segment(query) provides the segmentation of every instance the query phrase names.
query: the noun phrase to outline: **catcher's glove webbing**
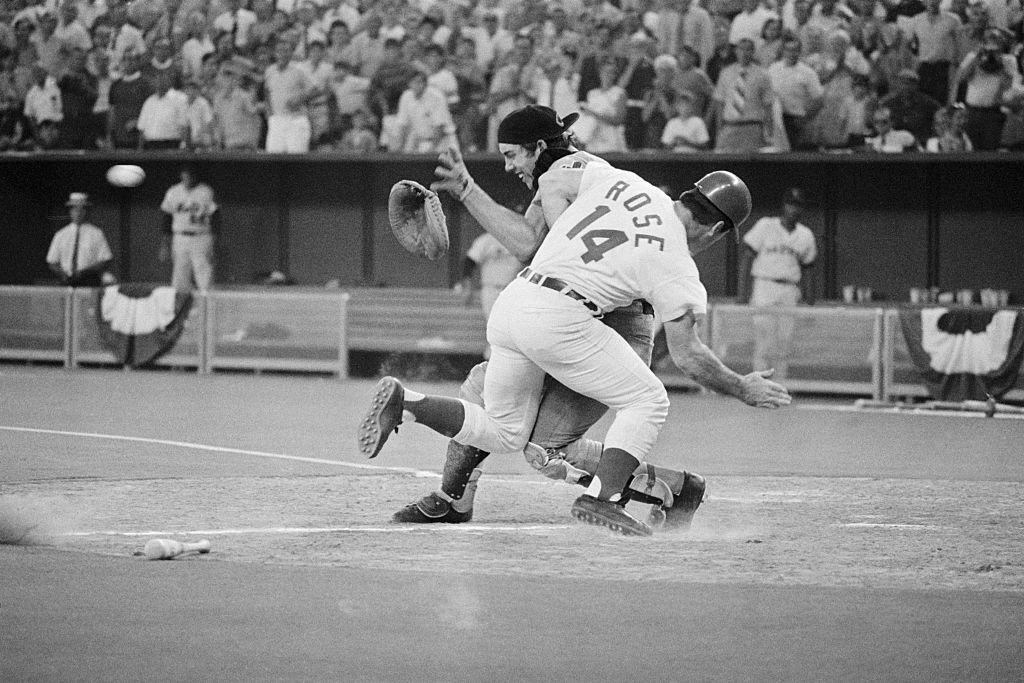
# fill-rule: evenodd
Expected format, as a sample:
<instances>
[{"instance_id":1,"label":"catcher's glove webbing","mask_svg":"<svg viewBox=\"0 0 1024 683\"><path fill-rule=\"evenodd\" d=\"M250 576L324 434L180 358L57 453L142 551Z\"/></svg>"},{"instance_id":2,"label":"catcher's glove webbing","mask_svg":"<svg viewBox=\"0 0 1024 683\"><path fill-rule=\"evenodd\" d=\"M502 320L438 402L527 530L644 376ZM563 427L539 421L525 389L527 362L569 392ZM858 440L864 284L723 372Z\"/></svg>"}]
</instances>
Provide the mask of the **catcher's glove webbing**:
<instances>
[{"instance_id":1,"label":"catcher's glove webbing","mask_svg":"<svg viewBox=\"0 0 1024 683\"><path fill-rule=\"evenodd\" d=\"M417 182L409 180L401 180L394 184L389 194L388 209L389 219L394 235L406 250L419 256L424 256L430 260L437 260L445 255L449 247L449 239L445 217L438 195Z\"/></svg>"}]
</instances>

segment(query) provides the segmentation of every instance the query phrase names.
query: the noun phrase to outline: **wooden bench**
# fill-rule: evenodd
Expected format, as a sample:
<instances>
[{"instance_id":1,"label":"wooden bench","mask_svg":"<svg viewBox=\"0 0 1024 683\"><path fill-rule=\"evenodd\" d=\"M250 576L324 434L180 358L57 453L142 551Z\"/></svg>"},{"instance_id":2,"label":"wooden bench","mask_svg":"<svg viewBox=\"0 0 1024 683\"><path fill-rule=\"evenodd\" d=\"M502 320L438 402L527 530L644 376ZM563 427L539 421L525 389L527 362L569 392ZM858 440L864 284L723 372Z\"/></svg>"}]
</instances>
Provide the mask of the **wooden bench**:
<instances>
[{"instance_id":1,"label":"wooden bench","mask_svg":"<svg viewBox=\"0 0 1024 683\"><path fill-rule=\"evenodd\" d=\"M478 302L466 303L464 295L447 289L399 288L349 288L347 324L348 346L350 350L372 351L482 354L486 344L486 322Z\"/></svg>"}]
</instances>

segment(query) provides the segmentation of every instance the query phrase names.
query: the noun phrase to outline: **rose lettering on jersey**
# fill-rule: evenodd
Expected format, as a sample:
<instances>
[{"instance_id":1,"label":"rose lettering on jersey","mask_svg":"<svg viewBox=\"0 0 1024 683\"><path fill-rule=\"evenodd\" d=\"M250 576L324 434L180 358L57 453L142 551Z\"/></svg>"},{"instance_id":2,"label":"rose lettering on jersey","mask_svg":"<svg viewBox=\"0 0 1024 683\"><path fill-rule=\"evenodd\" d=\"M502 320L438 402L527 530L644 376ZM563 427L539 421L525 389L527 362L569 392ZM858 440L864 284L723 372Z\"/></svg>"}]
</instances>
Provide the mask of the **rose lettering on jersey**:
<instances>
[{"instance_id":1,"label":"rose lettering on jersey","mask_svg":"<svg viewBox=\"0 0 1024 683\"><path fill-rule=\"evenodd\" d=\"M658 251L664 251L665 242L664 238L651 235L636 233L634 240L634 246L639 248L641 240L644 240L648 243L658 243Z\"/></svg>"}]
</instances>

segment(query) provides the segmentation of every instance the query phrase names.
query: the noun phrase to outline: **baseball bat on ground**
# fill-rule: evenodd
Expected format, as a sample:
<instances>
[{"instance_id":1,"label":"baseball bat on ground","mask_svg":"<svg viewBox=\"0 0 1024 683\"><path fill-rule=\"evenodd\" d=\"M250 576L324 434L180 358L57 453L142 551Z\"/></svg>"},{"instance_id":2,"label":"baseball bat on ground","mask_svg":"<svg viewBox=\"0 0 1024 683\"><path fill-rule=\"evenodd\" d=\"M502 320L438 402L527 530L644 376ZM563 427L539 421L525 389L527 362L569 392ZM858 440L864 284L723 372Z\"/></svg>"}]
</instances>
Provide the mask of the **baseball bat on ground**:
<instances>
[{"instance_id":1,"label":"baseball bat on ground","mask_svg":"<svg viewBox=\"0 0 1024 683\"><path fill-rule=\"evenodd\" d=\"M168 560L188 552L197 552L203 554L210 552L210 542L205 539L195 542L181 542L169 539L150 539L144 547L144 554L148 560Z\"/></svg>"}]
</instances>

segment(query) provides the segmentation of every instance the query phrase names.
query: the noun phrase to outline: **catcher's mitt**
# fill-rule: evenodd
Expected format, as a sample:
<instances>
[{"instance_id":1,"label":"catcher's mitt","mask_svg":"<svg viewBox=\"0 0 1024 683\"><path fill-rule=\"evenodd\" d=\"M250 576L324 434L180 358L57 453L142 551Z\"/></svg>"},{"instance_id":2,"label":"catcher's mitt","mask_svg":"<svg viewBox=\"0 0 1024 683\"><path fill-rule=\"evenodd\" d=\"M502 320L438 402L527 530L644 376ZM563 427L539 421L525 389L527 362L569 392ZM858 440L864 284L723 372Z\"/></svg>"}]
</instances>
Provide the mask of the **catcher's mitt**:
<instances>
[{"instance_id":1,"label":"catcher's mitt","mask_svg":"<svg viewBox=\"0 0 1024 683\"><path fill-rule=\"evenodd\" d=\"M389 195L388 210L391 227L395 236L405 249L414 254L425 257L433 261L445 256L449 247L449 239L445 217L438 195L417 182L409 180L401 180L394 184Z\"/></svg>"}]
</instances>

